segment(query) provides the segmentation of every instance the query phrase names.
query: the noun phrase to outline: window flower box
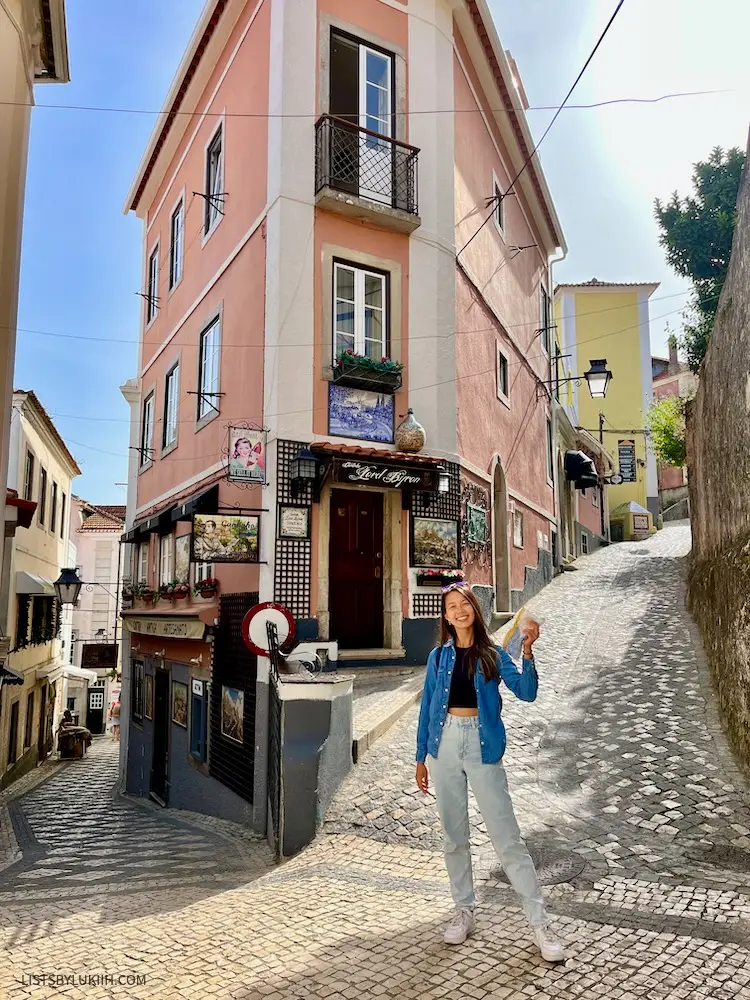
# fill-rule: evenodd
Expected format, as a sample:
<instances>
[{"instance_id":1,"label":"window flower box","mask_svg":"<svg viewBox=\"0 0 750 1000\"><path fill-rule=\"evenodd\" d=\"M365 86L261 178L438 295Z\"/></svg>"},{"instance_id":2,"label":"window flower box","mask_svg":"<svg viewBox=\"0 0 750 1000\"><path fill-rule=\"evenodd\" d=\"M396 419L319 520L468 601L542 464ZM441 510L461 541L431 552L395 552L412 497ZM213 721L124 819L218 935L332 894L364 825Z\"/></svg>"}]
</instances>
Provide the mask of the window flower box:
<instances>
[{"instance_id":1,"label":"window flower box","mask_svg":"<svg viewBox=\"0 0 750 1000\"><path fill-rule=\"evenodd\" d=\"M214 578L208 577L197 582L193 589L193 594L204 599L211 599L217 595L219 587L218 581Z\"/></svg>"},{"instance_id":2,"label":"window flower box","mask_svg":"<svg viewBox=\"0 0 750 1000\"><path fill-rule=\"evenodd\" d=\"M190 589L188 585L183 583L179 583L175 580L169 584L160 586L159 595L161 599L166 600L173 601L186 598L188 596Z\"/></svg>"},{"instance_id":3,"label":"window flower box","mask_svg":"<svg viewBox=\"0 0 750 1000\"><path fill-rule=\"evenodd\" d=\"M333 381L338 384L352 388L358 388L385 394L394 394L402 385L403 363L384 357L379 361L357 354L350 350L341 353L336 359L333 369Z\"/></svg>"},{"instance_id":4,"label":"window flower box","mask_svg":"<svg viewBox=\"0 0 750 1000\"><path fill-rule=\"evenodd\" d=\"M464 573L460 570L427 570L417 574L417 586L439 588L454 583L460 583L464 582Z\"/></svg>"}]
</instances>

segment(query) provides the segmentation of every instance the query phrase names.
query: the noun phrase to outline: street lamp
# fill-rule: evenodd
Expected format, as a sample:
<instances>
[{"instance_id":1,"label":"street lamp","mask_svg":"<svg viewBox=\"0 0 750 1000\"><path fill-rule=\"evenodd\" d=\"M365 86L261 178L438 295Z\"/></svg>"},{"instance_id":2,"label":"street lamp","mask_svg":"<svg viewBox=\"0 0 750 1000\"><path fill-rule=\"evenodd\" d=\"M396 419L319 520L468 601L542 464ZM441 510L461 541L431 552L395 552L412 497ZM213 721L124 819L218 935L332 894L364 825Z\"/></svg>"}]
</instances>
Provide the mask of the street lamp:
<instances>
[{"instance_id":1,"label":"street lamp","mask_svg":"<svg viewBox=\"0 0 750 1000\"><path fill-rule=\"evenodd\" d=\"M590 368L584 375L592 398L605 398L609 383L613 377L611 371L607 369L607 363L606 359L600 359L598 360L590 360Z\"/></svg>"},{"instance_id":2,"label":"street lamp","mask_svg":"<svg viewBox=\"0 0 750 1000\"><path fill-rule=\"evenodd\" d=\"M80 591L82 586L82 582L78 576L75 568L68 568L62 570L60 577L54 584L54 588L58 602L62 605L74 605L78 599Z\"/></svg>"},{"instance_id":3,"label":"street lamp","mask_svg":"<svg viewBox=\"0 0 750 1000\"><path fill-rule=\"evenodd\" d=\"M537 398L545 394L539 390L546 388L553 386L558 387L566 383L573 383L579 386L585 380L588 386L592 398L605 398L609 383L613 377L612 373L607 367L606 359L590 360L590 369L582 375L570 376L562 379L558 378L547 381L538 381L537 386Z\"/></svg>"},{"instance_id":4,"label":"street lamp","mask_svg":"<svg viewBox=\"0 0 750 1000\"><path fill-rule=\"evenodd\" d=\"M289 464L289 475L292 493L295 500L306 485L311 484L314 489L314 495L320 482L323 465L322 461L307 448L303 448Z\"/></svg>"}]
</instances>

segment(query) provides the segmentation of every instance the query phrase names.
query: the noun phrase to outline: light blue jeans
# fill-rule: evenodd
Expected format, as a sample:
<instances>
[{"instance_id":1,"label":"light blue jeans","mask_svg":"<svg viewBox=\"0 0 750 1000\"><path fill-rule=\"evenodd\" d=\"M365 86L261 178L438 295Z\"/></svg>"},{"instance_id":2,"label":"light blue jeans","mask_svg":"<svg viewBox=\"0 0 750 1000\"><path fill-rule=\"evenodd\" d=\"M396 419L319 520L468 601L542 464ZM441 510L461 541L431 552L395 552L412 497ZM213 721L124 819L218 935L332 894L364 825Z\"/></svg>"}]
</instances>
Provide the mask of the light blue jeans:
<instances>
[{"instance_id":1,"label":"light blue jeans","mask_svg":"<svg viewBox=\"0 0 750 1000\"><path fill-rule=\"evenodd\" d=\"M468 810L468 785L472 789L492 843L512 886L520 897L527 920L533 926L545 926L549 921L534 865L520 834L509 793L505 770L502 763L484 764L481 760L478 718L453 716L448 713L440 740L437 758L427 757L444 835L445 862L450 880L453 899L457 907L474 909L475 901L470 845L470 830Z\"/></svg>"}]
</instances>

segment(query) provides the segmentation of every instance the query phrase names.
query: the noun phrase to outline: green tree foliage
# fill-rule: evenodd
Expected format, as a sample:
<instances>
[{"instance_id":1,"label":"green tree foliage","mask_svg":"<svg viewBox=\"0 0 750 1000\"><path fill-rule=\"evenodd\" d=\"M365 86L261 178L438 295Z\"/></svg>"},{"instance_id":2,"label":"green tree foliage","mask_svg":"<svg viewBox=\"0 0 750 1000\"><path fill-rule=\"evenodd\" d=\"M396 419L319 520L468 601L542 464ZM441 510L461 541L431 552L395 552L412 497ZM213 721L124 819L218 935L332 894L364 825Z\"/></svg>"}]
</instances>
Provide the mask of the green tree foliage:
<instances>
[{"instance_id":1,"label":"green tree foliage","mask_svg":"<svg viewBox=\"0 0 750 1000\"><path fill-rule=\"evenodd\" d=\"M655 202L655 215L661 231L660 242L665 249L668 263L680 275L692 281L694 293L683 328L682 344L691 370L696 373L706 352L719 299L727 273L736 218L736 203L745 157L739 147L726 151L716 146L706 161L695 164L692 181L694 193L683 200L676 191L665 205L659 198Z\"/></svg>"},{"instance_id":2,"label":"green tree foliage","mask_svg":"<svg viewBox=\"0 0 750 1000\"><path fill-rule=\"evenodd\" d=\"M646 415L646 425L651 435L652 444L658 460L665 465L683 467L686 463L686 439L684 401L676 395L669 395L653 402Z\"/></svg>"}]
</instances>

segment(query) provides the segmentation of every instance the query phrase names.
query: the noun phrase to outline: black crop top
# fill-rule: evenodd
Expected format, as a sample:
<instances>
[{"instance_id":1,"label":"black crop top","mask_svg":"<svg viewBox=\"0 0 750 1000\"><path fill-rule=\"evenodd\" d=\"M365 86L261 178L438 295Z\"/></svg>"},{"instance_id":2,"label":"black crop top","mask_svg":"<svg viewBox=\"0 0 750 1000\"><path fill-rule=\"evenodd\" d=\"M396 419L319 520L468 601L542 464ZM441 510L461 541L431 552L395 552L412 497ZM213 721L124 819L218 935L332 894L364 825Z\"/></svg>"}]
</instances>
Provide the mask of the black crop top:
<instances>
[{"instance_id":1,"label":"black crop top","mask_svg":"<svg viewBox=\"0 0 750 1000\"><path fill-rule=\"evenodd\" d=\"M456 658L451 683L448 705L449 709L454 708L476 709L478 707L477 700L477 694L474 676L469 677L467 659L467 649L455 647Z\"/></svg>"}]
</instances>

